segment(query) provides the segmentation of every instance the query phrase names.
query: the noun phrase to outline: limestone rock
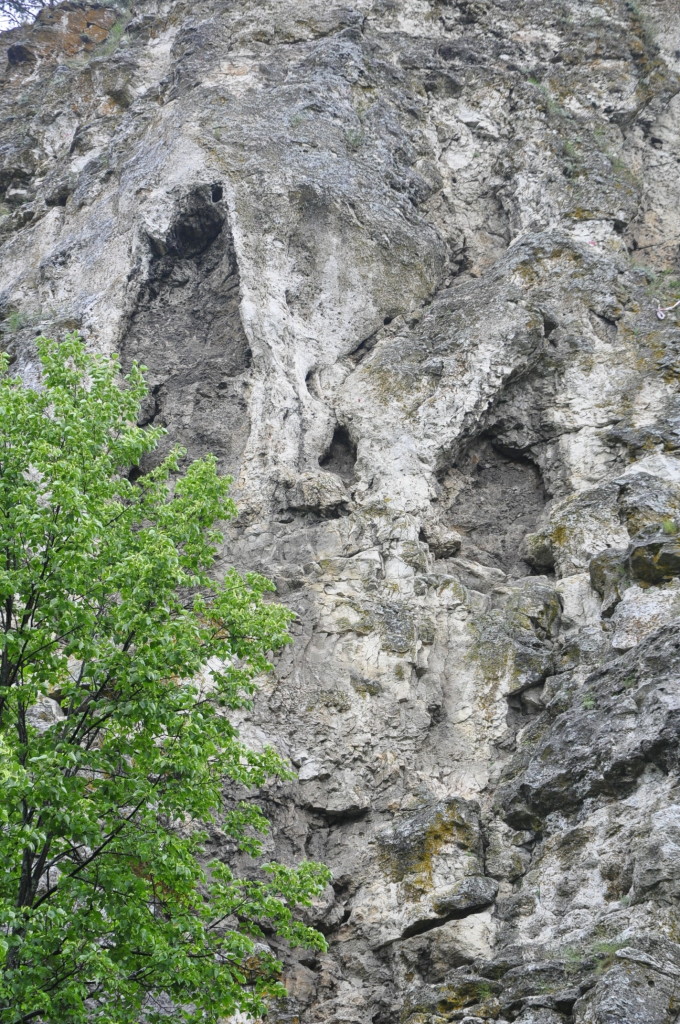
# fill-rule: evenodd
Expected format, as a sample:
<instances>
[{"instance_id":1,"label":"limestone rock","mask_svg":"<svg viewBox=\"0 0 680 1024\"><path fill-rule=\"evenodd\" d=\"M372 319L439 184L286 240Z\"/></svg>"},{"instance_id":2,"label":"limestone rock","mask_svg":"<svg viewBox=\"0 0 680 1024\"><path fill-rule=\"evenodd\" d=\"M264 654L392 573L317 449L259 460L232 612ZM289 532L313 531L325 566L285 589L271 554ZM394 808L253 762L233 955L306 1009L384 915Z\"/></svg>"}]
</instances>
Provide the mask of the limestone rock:
<instances>
[{"instance_id":1,"label":"limestone rock","mask_svg":"<svg viewBox=\"0 0 680 1024\"><path fill-rule=\"evenodd\" d=\"M626 793L649 762L655 763L665 772L671 771L677 760L678 730L680 726L680 637L675 626L659 630L632 652L586 679L582 687L571 689L565 706L560 694L549 704L533 735L524 739L523 750L508 770L513 779L498 790L498 798L506 810L506 820L514 827L539 827L540 816L556 810L564 812L592 795Z\"/></svg>"},{"instance_id":2,"label":"limestone rock","mask_svg":"<svg viewBox=\"0 0 680 1024\"><path fill-rule=\"evenodd\" d=\"M163 425L192 458L211 450L233 481L241 518L229 527L222 562L267 573L296 613L292 639L239 725L245 738L289 755L300 777L260 794L273 825L266 856L325 859L334 871L333 885L309 915L329 936L329 955L312 959L288 952L289 1001L271 1008L272 1024L441 1024L452 1021L540 1024L671 1024L678 914L677 765L680 673L677 536L680 507L680 428L677 260L680 231L680 31L676 0L456 0L141 0L107 6L69 0L0 38L0 326L13 371L37 385L34 336L80 329L91 347L146 364L150 387L142 422ZM50 727L59 711L45 702L31 712L36 728Z\"/></svg>"},{"instance_id":3,"label":"limestone rock","mask_svg":"<svg viewBox=\"0 0 680 1024\"><path fill-rule=\"evenodd\" d=\"M634 540L628 557L631 575L636 579L646 583L659 584L680 575L680 538L661 536L646 537Z\"/></svg>"}]
</instances>

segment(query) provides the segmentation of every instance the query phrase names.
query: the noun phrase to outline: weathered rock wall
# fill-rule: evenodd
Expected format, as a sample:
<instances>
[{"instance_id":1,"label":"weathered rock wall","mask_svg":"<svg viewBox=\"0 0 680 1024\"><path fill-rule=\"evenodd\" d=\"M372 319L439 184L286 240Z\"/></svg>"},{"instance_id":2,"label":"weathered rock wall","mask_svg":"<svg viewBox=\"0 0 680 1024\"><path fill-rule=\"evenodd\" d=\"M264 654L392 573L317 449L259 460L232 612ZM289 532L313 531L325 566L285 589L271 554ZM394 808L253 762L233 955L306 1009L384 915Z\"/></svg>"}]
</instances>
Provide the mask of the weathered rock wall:
<instances>
[{"instance_id":1,"label":"weathered rock wall","mask_svg":"<svg viewBox=\"0 0 680 1024\"><path fill-rule=\"evenodd\" d=\"M0 144L3 339L24 374L34 374L33 336L77 327L93 346L147 363L152 389L146 414L195 455L210 449L233 475L242 514L224 558L268 573L297 614L294 639L242 727L254 742L272 742L299 767L299 782L263 794L276 826L269 846L279 857L324 859L334 868L334 885L313 915L332 945L328 956L291 963L288 1001L271 1019L309 1024L422 1024L487 1019L539 1024L674 1024L680 1011L680 815L677 780L680 715L680 313L656 314L680 298L680 21L675 0L144 0L117 11L71 2L4 36Z\"/></svg>"}]
</instances>

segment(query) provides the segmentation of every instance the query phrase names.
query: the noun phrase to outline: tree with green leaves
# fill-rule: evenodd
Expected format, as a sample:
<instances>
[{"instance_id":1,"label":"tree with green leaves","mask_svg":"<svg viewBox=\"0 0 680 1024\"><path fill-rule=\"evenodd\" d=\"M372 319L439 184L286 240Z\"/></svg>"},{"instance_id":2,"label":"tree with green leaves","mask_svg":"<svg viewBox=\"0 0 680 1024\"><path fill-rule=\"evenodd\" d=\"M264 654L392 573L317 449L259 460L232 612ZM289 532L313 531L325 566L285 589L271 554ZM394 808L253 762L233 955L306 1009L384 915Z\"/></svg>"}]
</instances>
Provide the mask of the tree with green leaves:
<instances>
[{"instance_id":1,"label":"tree with green leaves","mask_svg":"<svg viewBox=\"0 0 680 1024\"><path fill-rule=\"evenodd\" d=\"M133 470L159 444L162 428L136 426L146 390L142 367L135 366L122 381L116 359L88 353L76 333L60 342L39 338L40 388L29 387L3 363L0 372L0 786L0 1021L4 1024L131 1024L172 1020L208 1024L240 1010L258 1015L269 997L284 994L270 938L323 950L325 940L299 916L329 880L326 869L314 863L265 865L241 872L204 854L209 827L221 829L240 856L258 857L267 822L247 791L288 773L287 764L271 749L255 752L244 745L228 715L247 705L259 675L271 669L267 654L287 642L291 612L266 598L273 584L257 574L215 573L221 523L236 516L227 478L219 475L212 456L193 462L181 473L181 449L132 482Z\"/></svg>"}]
</instances>

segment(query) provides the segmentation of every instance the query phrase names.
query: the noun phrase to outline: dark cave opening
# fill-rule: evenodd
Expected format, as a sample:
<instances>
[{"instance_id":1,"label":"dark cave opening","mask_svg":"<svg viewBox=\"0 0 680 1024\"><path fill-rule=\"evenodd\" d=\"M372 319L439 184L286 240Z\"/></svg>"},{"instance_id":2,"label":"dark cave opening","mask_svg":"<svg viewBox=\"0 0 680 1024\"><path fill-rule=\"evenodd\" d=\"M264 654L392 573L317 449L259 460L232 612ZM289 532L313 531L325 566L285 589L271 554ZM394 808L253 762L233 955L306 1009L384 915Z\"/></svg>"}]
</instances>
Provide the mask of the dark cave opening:
<instances>
[{"instance_id":1,"label":"dark cave opening","mask_svg":"<svg viewBox=\"0 0 680 1024\"><path fill-rule=\"evenodd\" d=\"M522 540L534 529L548 499L540 473L534 462L524 454L501 446L489 434L479 436L449 467L438 474L442 490L440 504L447 527L460 533L463 539L460 553L463 557L490 567L498 568L514 576L528 575L532 570L522 557Z\"/></svg>"},{"instance_id":2,"label":"dark cave opening","mask_svg":"<svg viewBox=\"0 0 680 1024\"><path fill-rule=\"evenodd\" d=\"M355 481L355 467L357 455L356 448L346 427L338 424L335 429L331 443L326 453L319 461L321 468L338 475L347 485Z\"/></svg>"}]
</instances>

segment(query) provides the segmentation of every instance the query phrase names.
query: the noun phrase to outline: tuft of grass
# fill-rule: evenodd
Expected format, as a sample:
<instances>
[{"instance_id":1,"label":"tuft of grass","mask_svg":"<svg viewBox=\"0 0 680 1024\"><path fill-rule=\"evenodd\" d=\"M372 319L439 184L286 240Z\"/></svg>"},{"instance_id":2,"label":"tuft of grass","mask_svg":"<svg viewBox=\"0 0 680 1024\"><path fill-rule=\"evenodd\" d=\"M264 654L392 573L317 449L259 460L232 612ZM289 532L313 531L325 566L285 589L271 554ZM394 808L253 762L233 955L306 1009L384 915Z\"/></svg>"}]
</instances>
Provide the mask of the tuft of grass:
<instances>
[{"instance_id":1,"label":"tuft of grass","mask_svg":"<svg viewBox=\"0 0 680 1024\"><path fill-rule=\"evenodd\" d=\"M364 133L362 129L351 128L346 131L345 136L348 149L352 152L358 151L364 142Z\"/></svg>"},{"instance_id":2,"label":"tuft of grass","mask_svg":"<svg viewBox=\"0 0 680 1024\"><path fill-rule=\"evenodd\" d=\"M596 969L596 974L603 974L615 961L617 951L625 946L625 942L619 941L600 941L593 944L592 950L598 957L598 963Z\"/></svg>"},{"instance_id":3,"label":"tuft of grass","mask_svg":"<svg viewBox=\"0 0 680 1024\"><path fill-rule=\"evenodd\" d=\"M98 57L107 56L114 52L118 47L123 36L126 27L130 19L129 15L128 17L120 17L112 26L108 34L107 39L96 47L94 53Z\"/></svg>"},{"instance_id":4,"label":"tuft of grass","mask_svg":"<svg viewBox=\"0 0 680 1024\"><path fill-rule=\"evenodd\" d=\"M527 81L535 88L538 95L538 105L545 113L550 121L563 121L571 118L571 115L555 97L549 87L534 78L528 78Z\"/></svg>"},{"instance_id":5,"label":"tuft of grass","mask_svg":"<svg viewBox=\"0 0 680 1024\"><path fill-rule=\"evenodd\" d=\"M490 985L485 982L481 982L478 987L478 997L481 1002L483 1002L492 998L494 994L492 989Z\"/></svg>"},{"instance_id":6,"label":"tuft of grass","mask_svg":"<svg viewBox=\"0 0 680 1024\"><path fill-rule=\"evenodd\" d=\"M592 948L594 953L600 953L609 955L621 949L625 944L620 941L599 941L594 943Z\"/></svg>"},{"instance_id":7,"label":"tuft of grass","mask_svg":"<svg viewBox=\"0 0 680 1024\"><path fill-rule=\"evenodd\" d=\"M10 312L2 323L2 329L4 333L9 333L14 334L18 332L24 327L29 325L30 321L29 315L24 312L17 310Z\"/></svg>"},{"instance_id":8,"label":"tuft of grass","mask_svg":"<svg viewBox=\"0 0 680 1024\"><path fill-rule=\"evenodd\" d=\"M677 523L674 519L670 518L665 518L662 522L662 532L667 535L672 536L676 535L678 532L678 527Z\"/></svg>"},{"instance_id":9,"label":"tuft of grass","mask_svg":"<svg viewBox=\"0 0 680 1024\"><path fill-rule=\"evenodd\" d=\"M7 335L18 334L22 329L41 327L46 328L58 324L67 329L77 329L80 325L79 319L73 316L70 311L52 304L31 310L21 309L16 309L8 311L4 319L0 320L0 333Z\"/></svg>"},{"instance_id":10,"label":"tuft of grass","mask_svg":"<svg viewBox=\"0 0 680 1024\"><path fill-rule=\"evenodd\" d=\"M646 273L647 283L646 290L663 305L673 304L680 296L680 280L676 270L665 270L659 271L644 265L641 269Z\"/></svg>"}]
</instances>

